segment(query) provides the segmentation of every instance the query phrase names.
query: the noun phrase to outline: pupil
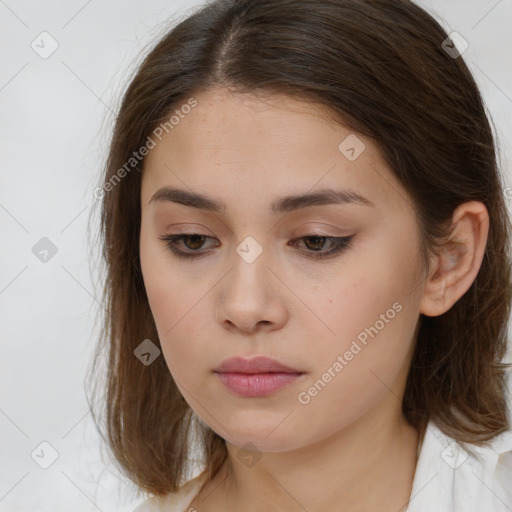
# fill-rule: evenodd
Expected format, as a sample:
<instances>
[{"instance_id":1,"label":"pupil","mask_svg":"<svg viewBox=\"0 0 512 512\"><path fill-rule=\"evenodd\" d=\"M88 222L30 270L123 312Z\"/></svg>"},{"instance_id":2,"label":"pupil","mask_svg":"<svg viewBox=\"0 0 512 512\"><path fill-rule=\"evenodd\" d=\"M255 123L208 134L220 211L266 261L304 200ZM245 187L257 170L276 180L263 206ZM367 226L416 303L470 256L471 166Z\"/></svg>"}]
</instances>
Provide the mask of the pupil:
<instances>
[{"instance_id":1,"label":"pupil","mask_svg":"<svg viewBox=\"0 0 512 512\"><path fill-rule=\"evenodd\" d=\"M192 236L188 236L185 240L189 240L193 239L192 244L187 243L186 245L191 245L194 247L188 247L194 249L195 249L199 248L202 244L202 238L204 238L204 236L202 235L190 235ZM193 246L194 244L194 240L197 244L198 242L198 246Z\"/></svg>"},{"instance_id":2,"label":"pupil","mask_svg":"<svg viewBox=\"0 0 512 512\"><path fill-rule=\"evenodd\" d=\"M309 240L313 240L313 245L319 245L319 247L312 247L312 249L321 249L323 245L323 241L324 237L316 236L306 237L306 242ZM308 245L307 242L306 245Z\"/></svg>"}]
</instances>

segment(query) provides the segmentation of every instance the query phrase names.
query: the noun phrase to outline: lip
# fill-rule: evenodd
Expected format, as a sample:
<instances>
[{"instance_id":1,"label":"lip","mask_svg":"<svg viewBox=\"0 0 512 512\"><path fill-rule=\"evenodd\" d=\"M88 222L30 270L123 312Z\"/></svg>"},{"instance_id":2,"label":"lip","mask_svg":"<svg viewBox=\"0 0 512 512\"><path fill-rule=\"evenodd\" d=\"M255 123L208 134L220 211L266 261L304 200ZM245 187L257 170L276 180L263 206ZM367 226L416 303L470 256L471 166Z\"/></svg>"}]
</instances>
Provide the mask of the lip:
<instances>
[{"instance_id":1,"label":"lip","mask_svg":"<svg viewBox=\"0 0 512 512\"><path fill-rule=\"evenodd\" d=\"M242 357L236 357L230 358L221 363L214 371L220 373L241 373L250 374L275 373L303 373L297 369L289 367L273 359L263 356L259 356L250 359L246 359Z\"/></svg>"},{"instance_id":2,"label":"lip","mask_svg":"<svg viewBox=\"0 0 512 512\"><path fill-rule=\"evenodd\" d=\"M246 359L239 357L231 358L226 360L217 368L214 371L218 376L220 380L230 391L239 396L248 397L256 397L267 396L277 391L282 388L291 384L301 378L305 373L285 365L277 361L267 357L260 356L252 359Z\"/></svg>"}]
</instances>

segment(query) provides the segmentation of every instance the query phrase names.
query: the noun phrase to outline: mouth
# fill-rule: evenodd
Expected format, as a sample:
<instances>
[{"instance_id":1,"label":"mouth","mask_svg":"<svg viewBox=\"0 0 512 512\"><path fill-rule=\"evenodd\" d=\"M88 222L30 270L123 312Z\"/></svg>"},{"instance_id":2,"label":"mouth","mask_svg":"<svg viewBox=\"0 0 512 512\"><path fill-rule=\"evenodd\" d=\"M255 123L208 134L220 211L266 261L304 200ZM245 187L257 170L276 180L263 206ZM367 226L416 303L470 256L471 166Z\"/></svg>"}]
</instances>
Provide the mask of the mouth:
<instances>
[{"instance_id":1,"label":"mouth","mask_svg":"<svg viewBox=\"0 0 512 512\"><path fill-rule=\"evenodd\" d=\"M226 360L218 367L214 371L218 376L221 382L233 393L239 396L248 397L254 397L267 396L299 380L306 373L283 364L273 359L261 356L253 359L246 359L239 357L231 358Z\"/></svg>"}]
</instances>

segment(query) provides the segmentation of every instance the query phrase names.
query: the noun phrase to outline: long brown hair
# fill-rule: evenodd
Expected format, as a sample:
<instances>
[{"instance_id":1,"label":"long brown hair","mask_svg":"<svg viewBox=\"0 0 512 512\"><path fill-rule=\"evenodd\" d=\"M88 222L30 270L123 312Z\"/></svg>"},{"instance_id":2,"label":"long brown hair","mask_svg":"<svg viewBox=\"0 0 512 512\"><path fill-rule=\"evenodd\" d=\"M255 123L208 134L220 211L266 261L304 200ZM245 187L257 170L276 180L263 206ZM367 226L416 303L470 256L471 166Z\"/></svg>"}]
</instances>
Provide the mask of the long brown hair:
<instances>
[{"instance_id":1,"label":"long brown hair","mask_svg":"<svg viewBox=\"0 0 512 512\"><path fill-rule=\"evenodd\" d=\"M139 258L141 172L144 160L131 160L133 153L146 146L155 129L195 95L217 85L235 92L259 92L283 94L324 104L341 124L374 140L391 169L410 196L418 215L425 264L450 230L450 219L457 206L468 201L482 201L489 212L490 228L483 263L470 289L444 314L437 317L421 316L415 350L403 400L403 416L422 433L430 419L444 432L460 442L484 444L508 428L504 355L512 292L510 257L510 220L505 203L494 138L479 90L462 57L446 50L447 33L432 16L408 0L215 0L205 5L168 31L147 55L127 88L117 117L102 180L101 243L104 266L104 322L92 370L93 397L89 399L92 405L105 392L103 424L95 414L95 420L120 466L139 488L157 495L176 490L187 477L190 466L191 410L176 386L162 356L146 367L133 353L145 338L160 346L144 287ZM217 472L227 456L225 441L205 425L201 425L199 436L210 478ZM103 360L107 367L102 378L95 373Z\"/></svg>"}]
</instances>

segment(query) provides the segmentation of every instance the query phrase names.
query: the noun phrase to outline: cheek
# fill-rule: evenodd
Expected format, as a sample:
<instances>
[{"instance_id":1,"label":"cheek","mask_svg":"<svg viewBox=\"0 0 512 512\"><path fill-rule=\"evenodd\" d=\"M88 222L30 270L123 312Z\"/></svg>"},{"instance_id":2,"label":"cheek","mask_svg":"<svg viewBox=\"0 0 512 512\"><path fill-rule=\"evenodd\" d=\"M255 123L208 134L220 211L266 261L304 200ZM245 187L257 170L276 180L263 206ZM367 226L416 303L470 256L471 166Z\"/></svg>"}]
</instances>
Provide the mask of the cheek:
<instances>
[{"instance_id":1,"label":"cheek","mask_svg":"<svg viewBox=\"0 0 512 512\"><path fill-rule=\"evenodd\" d=\"M202 385L202 380L205 376L205 366L208 366L208 355L205 350L200 344L201 337L204 337L204 332L199 325L199 317L204 321L206 313L198 302L201 295L190 291L186 293L173 283L166 286L162 279L156 279L150 294L150 304L160 341L163 356L174 380L182 392L186 396L186 390L191 390L196 395L196 389Z\"/></svg>"},{"instance_id":2,"label":"cheek","mask_svg":"<svg viewBox=\"0 0 512 512\"><path fill-rule=\"evenodd\" d=\"M315 303L322 321L317 323L322 329L322 342L315 344L316 373L312 381L319 379L328 368L332 368L340 355L344 358L343 368L328 386L347 396L345 404L357 405L353 400L366 396L370 399L385 388L384 383L391 385L408 367L408 358L413 344L421 296L421 288L418 284L419 269L418 260L400 251L400 246L382 244L378 259L371 256L377 252L359 255L357 265L351 266L350 272L330 281L329 289ZM324 325L330 327L328 332Z\"/></svg>"},{"instance_id":3,"label":"cheek","mask_svg":"<svg viewBox=\"0 0 512 512\"><path fill-rule=\"evenodd\" d=\"M311 354L315 368L307 382L297 391L303 394L294 397L299 416L307 419L307 424L297 427L303 437L314 436L320 431L327 435L352 423L371 409L387 394L391 402L400 395L408 369L417 318L417 308L407 296L409 290L405 283L400 284L395 281L392 286L384 280L381 287L378 280L360 278L355 286L348 287L346 295L340 292L328 302L330 311L325 320L337 335L322 338L329 343L318 343L315 348L315 355Z\"/></svg>"},{"instance_id":4,"label":"cheek","mask_svg":"<svg viewBox=\"0 0 512 512\"><path fill-rule=\"evenodd\" d=\"M376 324L379 331L378 338L387 331L392 324L400 323L397 319L400 315L396 309L406 309L411 303L412 279L407 275L410 270L398 262L396 266L382 264L377 266L373 261L366 265L362 260L357 268L353 268L346 276L330 280L329 288L321 293L314 290L314 310L321 321L317 322L322 331L322 337L327 340L331 339L336 344L326 344L339 351L345 347L349 348L351 340L358 338L364 342L366 331Z\"/></svg>"},{"instance_id":5,"label":"cheek","mask_svg":"<svg viewBox=\"0 0 512 512\"><path fill-rule=\"evenodd\" d=\"M197 336L193 329L197 323L194 319L200 316L204 319L205 312L202 308L200 298L205 294L178 280L167 279L161 274L155 274L153 279L148 276L146 291L163 350L171 352L176 352L194 349L194 340Z\"/></svg>"},{"instance_id":6,"label":"cheek","mask_svg":"<svg viewBox=\"0 0 512 512\"><path fill-rule=\"evenodd\" d=\"M332 339L342 336L346 340L350 340L367 327L374 324L397 301L405 308L416 301L421 288L421 262L419 256L419 241L412 215L408 217L404 215L402 220L389 221L386 226L381 225L359 236L353 249L348 250L345 255L340 258L339 263L315 276L307 276L300 282L300 287L296 292L307 298L306 302L323 322L317 322L323 334Z\"/></svg>"},{"instance_id":7,"label":"cheek","mask_svg":"<svg viewBox=\"0 0 512 512\"><path fill-rule=\"evenodd\" d=\"M176 263L170 251L162 241L157 239L157 235L151 233L151 229L147 228L141 232L140 247L140 259L144 285L152 313L160 335L173 331L180 321L198 300L200 291L194 288L194 280L190 281L184 276L189 274L183 271L183 267Z\"/></svg>"},{"instance_id":8,"label":"cheek","mask_svg":"<svg viewBox=\"0 0 512 512\"><path fill-rule=\"evenodd\" d=\"M162 354L171 373L178 386L182 383L186 389L192 389L198 385L197 378L201 379L205 376L204 368L211 366L205 346L201 346L201 341L208 343L208 327L211 328L211 322L207 325L212 313L207 310L207 295L209 283L191 280L185 277L183 270L179 265L175 265L168 259L164 262L158 262L158 257L152 260L148 258L142 263L143 258L141 253L141 263L143 267L144 282L149 303L156 326L162 350Z\"/></svg>"}]
</instances>

